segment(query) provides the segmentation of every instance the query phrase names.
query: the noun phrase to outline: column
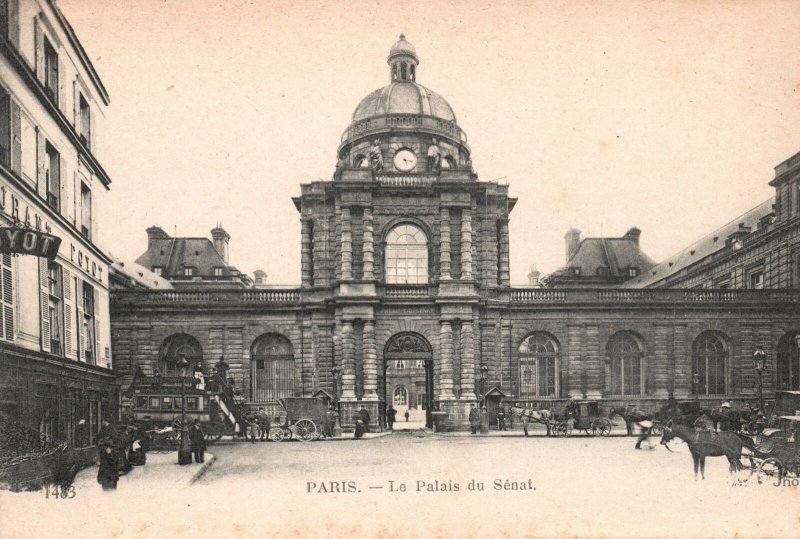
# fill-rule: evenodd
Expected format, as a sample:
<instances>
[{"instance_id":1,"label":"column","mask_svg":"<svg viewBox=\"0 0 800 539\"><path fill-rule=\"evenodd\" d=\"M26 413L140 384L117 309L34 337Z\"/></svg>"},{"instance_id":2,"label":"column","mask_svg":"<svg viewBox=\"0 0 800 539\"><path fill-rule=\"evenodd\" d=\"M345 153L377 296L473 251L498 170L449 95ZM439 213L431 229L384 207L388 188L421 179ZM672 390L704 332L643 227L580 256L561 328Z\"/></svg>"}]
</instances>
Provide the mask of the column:
<instances>
[{"instance_id":1,"label":"column","mask_svg":"<svg viewBox=\"0 0 800 539\"><path fill-rule=\"evenodd\" d=\"M351 217L350 208L341 208L341 280L353 280L352 265L352 240Z\"/></svg>"},{"instance_id":2,"label":"column","mask_svg":"<svg viewBox=\"0 0 800 539\"><path fill-rule=\"evenodd\" d=\"M364 208L363 215L363 247L362 251L363 267L363 280L370 280L374 279L374 246L373 219L372 208Z\"/></svg>"},{"instance_id":3,"label":"column","mask_svg":"<svg viewBox=\"0 0 800 539\"><path fill-rule=\"evenodd\" d=\"M452 323L449 321L442 321L440 331L440 400L451 400L454 398L453 391L453 366L452 362L453 356L453 338Z\"/></svg>"},{"instance_id":4,"label":"column","mask_svg":"<svg viewBox=\"0 0 800 539\"><path fill-rule=\"evenodd\" d=\"M472 234L471 211L470 207L462 209L461 238L461 280L472 280Z\"/></svg>"},{"instance_id":5,"label":"column","mask_svg":"<svg viewBox=\"0 0 800 539\"><path fill-rule=\"evenodd\" d=\"M508 218L500 220L499 224L500 228L500 235L499 255L499 262L498 266L499 270L498 281L500 286L510 286L510 282L509 243L509 237Z\"/></svg>"},{"instance_id":6,"label":"column","mask_svg":"<svg viewBox=\"0 0 800 539\"><path fill-rule=\"evenodd\" d=\"M451 260L450 255L450 217L448 208L441 208L440 229L440 271L439 280L451 280L450 269Z\"/></svg>"},{"instance_id":7,"label":"column","mask_svg":"<svg viewBox=\"0 0 800 539\"><path fill-rule=\"evenodd\" d=\"M462 323L461 334L461 371L460 375L461 395L461 399L467 400L471 400L475 399L475 350L473 324L473 320L467 320Z\"/></svg>"},{"instance_id":8,"label":"column","mask_svg":"<svg viewBox=\"0 0 800 539\"><path fill-rule=\"evenodd\" d=\"M342 389L341 400L355 400L355 381L356 377L355 368L355 346L353 328L353 323L350 321L343 321L341 333L342 363L342 372L341 376L342 380Z\"/></svg>"},{"instance_id":9,"label":"column","mask_svg":"<svg viewBox=\"0 0 800 539\"><path fill-rule=\"evenodd\" d=\"M302 286L313 286L313 280L312 253L311 248L312 240L311 236L312 232L312 220L305 218L301 220L301 278Z\"/></svg>"},{"instance_id":10,"label":"column","mask_svg":"<svg viewBox=\"0 0 800 539\"><path fill-rule=\"evenodd\" d=\"M363 330L363 352L364 362L363 366L364 374L364 400L377 400L377 374L378 370L377 365L377 358L375 338L375 326L373 321L366 321Z\"/></svg>"}]
</instances>

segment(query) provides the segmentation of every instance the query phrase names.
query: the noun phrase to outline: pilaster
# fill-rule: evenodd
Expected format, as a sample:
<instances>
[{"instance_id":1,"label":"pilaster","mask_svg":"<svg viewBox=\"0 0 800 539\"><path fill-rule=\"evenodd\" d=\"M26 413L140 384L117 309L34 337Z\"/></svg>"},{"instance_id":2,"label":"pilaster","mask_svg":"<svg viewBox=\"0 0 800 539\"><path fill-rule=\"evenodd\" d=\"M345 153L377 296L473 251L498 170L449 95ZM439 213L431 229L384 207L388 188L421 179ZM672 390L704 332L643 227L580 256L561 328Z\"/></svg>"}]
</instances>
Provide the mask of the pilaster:
<instances>
[{"instance_id":1,"label":"pilaster","mask_svg":"<svg viewBox=\"0 0 800 539\"><path fill-rule=\"evenodd\" d=\"M440 334L440 395L439 393L440 400L450 400L454 399L453 388L453 367L452 363L453 357L453 338L452 323L449 321L441 321Z\"/></svg>"},{"instance_id":2,"label":"pilaster","mask_svg":"<svg viewBox=\"0 0 800 539\"><path fill-rule=\"evenodd\" d=\"M372 208L365 207L363 211L363 247L362 251L363 265L363 280L374 280L374 229Z\"/></svg>"},{"instance_id":3,"label":"pilaster","mask_svg":"<svg viewBox=\"0 0 800 539\"><path fill-rule=\"evenodd\" d=\"M498 279L499 285L505 287L510 286L510 269L509 246L509 226L508 219L504 219L499 222L500 231L499 236L499 259L498 266L499 272Z\"/></svg>"},{"instance_id":4,"label":"pilaster","mask_svg":"<svg viewBox=\"0 0 800 539\"><path fill-rule=\"evenodd\" d=\"M472 320L467 320L462 323L461 332L461 362L460 385L461 389L460 398L463 400L475 400L475 352L473 322Z\"/></svg>"},{"instance_id":5,"label":"pilaster","mask_svg":"<svg viewBox=\"0 0 800 539\"><path fill-rule=\"evenodd\" d=\"M440 271L439 280L451 280L451 260L450 237L450 219L449 208L441 207L440 230Z\"/></svg>"},{"instance_id":6,"label":"pilaster","mask_svg":"<svg viewBox=\"0 0 800 539\"><path fill-rule=\"evenodd\" d=\"M352 262L352 237L351 210L347 207L341 208L341 280L353 280Z\"/></svg>"},{"instance_id":7,"label":"pilaster","mask_svg":"<svg viewBox=\"0 0 800 539\"><path fill-rule=\"evenodd\" d=\"M461 218L461 280L472 280L472 233L471 212L471 208L463 208Z\"/></svg>"},{"instance_id":8,"label":"pilaster","mask_svg":"<svg viewBox=\"0 0 800 539\"><path fill-rule=\"evenodd\" d=\"M355 347L353 323L350 321L343 321L341 333L342 363L342 389L341 400L355 400L355 382L356 378L355 367Z\"/></svg>"},{"instance_id":9,"label":"pilaster","mask_svg":"<svg viewBox=\"0 0 800 539\"><path fill-rule=\"evenodd\" d=\"M363 350L364 362L363 366L364 376L364 400L378 400L377 389L378 382L377 377L377 356L375 338L375 326L373 321L369 320L364 322L363 335Z\"/></svg>"}]
</instances>

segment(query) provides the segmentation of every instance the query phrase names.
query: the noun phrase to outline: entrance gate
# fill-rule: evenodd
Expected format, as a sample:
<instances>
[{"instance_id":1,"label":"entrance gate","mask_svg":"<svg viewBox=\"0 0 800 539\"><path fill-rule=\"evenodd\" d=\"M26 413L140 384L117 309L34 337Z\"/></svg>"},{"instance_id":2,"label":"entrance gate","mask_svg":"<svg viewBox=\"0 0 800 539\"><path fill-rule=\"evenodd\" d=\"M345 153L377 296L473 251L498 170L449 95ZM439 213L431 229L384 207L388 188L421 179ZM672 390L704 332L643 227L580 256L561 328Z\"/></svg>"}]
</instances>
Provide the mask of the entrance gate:
<instances>
[{"instance_id":1,"label":"entrance gate","mask_svg":"<svg viewBox=\"0 0 800 539\"><path fill-rule=\"evenodd\" d=\"M394 335L387 343L384 350L383 375L383 411L390 404L394 405L396 395L394 385L400 384L404 390L398 393L407 396L405 401L410 408L420 403L425 412L425 423L428 428L432 427L432 411L434 398L433 391L433 370L432 351L429 343L419 334L406 332ZM398 414L397 421L403 421L402 415Z\"/></svg>"}]
</instances>

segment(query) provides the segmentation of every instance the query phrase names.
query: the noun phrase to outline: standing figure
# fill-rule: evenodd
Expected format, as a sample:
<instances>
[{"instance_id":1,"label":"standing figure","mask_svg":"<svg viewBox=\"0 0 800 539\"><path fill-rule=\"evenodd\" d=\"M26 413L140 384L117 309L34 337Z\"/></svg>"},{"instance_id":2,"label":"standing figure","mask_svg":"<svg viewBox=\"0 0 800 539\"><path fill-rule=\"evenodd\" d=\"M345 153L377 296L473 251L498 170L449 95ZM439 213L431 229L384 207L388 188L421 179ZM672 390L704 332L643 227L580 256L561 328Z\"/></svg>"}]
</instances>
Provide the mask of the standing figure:
<instances>
[{"instance_id":1,"label":"standing figure","mask_svg":"<svg viewBox=\"0 0 800 539\"><path fill-rule=\"evenodd\" d=\"M362 406L358 413L360 418L364 425L365 432L368 432L369 428L370 420L370 415L363 405Z\"/></svg>"},{"instance_id":2,"label":"standing figure","mask_svg":"<svg viewBox=\"0 0 800 539\"><path fill-rule=\"evenodd\" d=\"M206 448L206 443L204 433L201 427L199 420L195 418L189 431L189 435L191 448L196 463L200 463L204 462L204 452Z\"/></svg>"},{"instance_id":3,"label":"standing figure","mask_svg":"<svg viewBox=\"0 0 800 539\"><path fill-rule=\"evenodd\" d=\"M260 436L260 430L258 422L258 419L256 415L252 415L249 419L248 426L248 432L251 442L254 443Z\"/></svg>"},{"instance_id":4,"label":"standing figure","mask_svg":"<svg viewBox=\"0 0 800 539\"><path fill-rule=\"evenodd\" d=\"M205 389L204 376L202 365L202 362L198 361L193 367L193 375L194 379L195 387L201 391Z\"/></svg>"},{"instance_id":5,"label":"standing figure","mask_svg":"<svg viewBox=\"0 0 800 539\"><path fill-rule=\"evenodd\" d=\"M441 160L441 153L439 148L437 144L437 139L433 137L432 142L427 151L427 172L434 172L440 170Z\"/></svg>"},{"instance_id":6,"label":"standing figure","mask_svg":"<svg viewBox=\"0 0 800 539\"><path fill-rule=\"evenodd\" d=\"M390 404L386 411L386 418L389 430L393 430L393 425L396 419L396 411Z\"/></svg>"},{"instance_id":7,"label":"standing figure","mask_svg":"<svg viewBox=\"0 0 800 539\"><path fill-rule=\"evenodd\" d=\"M506 418L506 415L504 407L500 407L498 410L497 415L498 430L503 431L507 430L505 422Z\"/></svg>"},{"instance_id":8,"label":"standing figure","mask_svg":"<svg viewBox=\"0 0 800 539\"><path fill-rule=\"evenodd\" d=\"M98 483L101 484L103 490L116 490L119 477L118 467L119 465L119 459L113 443L110 439L102 439L98 445L99 457L99 466L97 478Z\"/></svg>"},{"instance_id":9,"label":"standing figure","mask_svg":"<svg viewBox=\"0 0 800 539\"><path fill-rule=\"evenodd\" d=\"M375 172L379 172L383 170L384 166L382 153L380 145L380 141L376 139L373 144L370 148L368 152L368 156L370 163L371 167Z\"/></svg>"},{"instance_id":10,"label":"standing figure","mask_svg":"<svg viewBox=\"0 0 800 539\"><path fill-rule=\"evenodd\" d=\"M256 415L256 419L260 430L260 437L261 441L268 440L268 436L271 426L269 417L264 408L260 407Z\"/></svg>"},{"instance_id":11,"label":"standing figure","mask_svg":"<svg viewBox=\"0 0 800 539\"><path fill-rule=\"evenodd\" d=\"M405 420L407 422L409 422L410 414L409 410L406 410L404 414Z\"/></svg>"},{"instance_id":12,"label":"standing figure","mask_svg":"<svg viewBox=\"0 0 800 539\"><path fill-rule=\"evenodd\" d=\"M480 413L475 403L472 403L470 409L468 418L471 430L471 434L476 434L481 422Z\"/></svg>"}]
</instances>

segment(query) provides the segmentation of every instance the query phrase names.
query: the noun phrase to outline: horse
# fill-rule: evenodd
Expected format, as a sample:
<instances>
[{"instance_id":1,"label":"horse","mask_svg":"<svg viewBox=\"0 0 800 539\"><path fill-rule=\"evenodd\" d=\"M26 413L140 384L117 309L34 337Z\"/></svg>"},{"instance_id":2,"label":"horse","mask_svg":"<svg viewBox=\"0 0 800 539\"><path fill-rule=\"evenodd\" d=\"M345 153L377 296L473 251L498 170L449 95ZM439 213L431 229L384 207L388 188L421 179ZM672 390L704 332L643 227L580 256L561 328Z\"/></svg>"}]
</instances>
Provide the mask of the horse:
<instances>
[{"instance_id":1,"label":"horse","mask_svg":"<svg viewBox=\"0 0 800 539\"><path fill-rule=\"evenodd\" d=\"M717 433L709 433L703 440L694 429L683 425L674 424L670 422L664 429L660 443L670 450L667 444L675 438L680 438L687 444L693 459L695 480L699 469L702 479L704 480L705 457L724 456L729 460L729 471L733 476L741 467L740 459L743 447L747 447L751 452L755 450L752 440L729 431Z\"/></svg>"},{"instance_id":2,"label":"horse","mask_svg":"<svg viewBox=\"0 0 800 539\"><path fill-rule=\"evenodd\" d=\"M609 420L613 419L614 416L621 416L625 422L628 436L632 435L633 424L646 420L651 421L654 419L654 415L634 410L633 412L629 412L626 407L612 407L608 415Z\"/></svg>"},{"instance_id":3,"label":"horse","mask_svg":"<svg viewBox=\"0 0 800 539\"><path fill-rule=\"evenodd\" d=\"M553 417L552 413L548 410L540 410L528 408L528 409L517 406L512 406L509 412L511 416L519 418L522 422L525 436L529 436L528 429L528 423L532 421L538 423L545 425L547 432L547 436L551 436L551 421Z\"/></svg>"}]
</instances>

